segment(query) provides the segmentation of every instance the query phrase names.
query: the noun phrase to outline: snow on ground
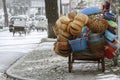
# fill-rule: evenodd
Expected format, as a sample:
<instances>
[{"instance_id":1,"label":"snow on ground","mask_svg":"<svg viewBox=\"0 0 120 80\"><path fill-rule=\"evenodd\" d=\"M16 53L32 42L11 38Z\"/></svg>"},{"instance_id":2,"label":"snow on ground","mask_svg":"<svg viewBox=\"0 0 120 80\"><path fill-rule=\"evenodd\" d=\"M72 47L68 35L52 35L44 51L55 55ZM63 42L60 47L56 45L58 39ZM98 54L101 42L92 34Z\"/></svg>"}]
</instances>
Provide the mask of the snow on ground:
<instances>
[{"instance_id":1,"label":"snow on ground","mask_svg":"<svg viewBox=\"0 0 120 80\"><path fill-rule=\"evenodd\" d=\"M103 73L97 68L97 64L92 63L88 63L74 64L73 67L73 71L72 73L68 73L68 63L67 65L68 59L55 54L53 50L53 42L47 42L43 43L38 46L33 43L38 43L41 41L39 40L34 38L39 38L43 37L42 33L40 33L38 34L42 36L35 36L36 34L36 32L31 33L33 34L29 34L26 36L22 35L21 38L17 33L14 38L12 35L12 33L6 32L7 33L2 32L0 35L0 58L1 64L4 63L5 59L8 60L6 59L10 60L8 62L12 64L11 61L15 58L22 56L22 53L28 53L27 55L22 58L9 69L8 68L8 73L13 75L17 77L28 78L30 78L34 80L120 80L120 67L115 67L107 66L105 73ZM0 80L14 80L11 78L7 78L5 74L4 73L0 73ZM1 65L0 68L1 70L8 67L5 65ZM3 54L5 57L2 58ZM27 79L25 80L29 80L31 79ZM28 52L29 50L30 52L30 53ZM32 37L32 41L31 39ZM15 55L12 55L13 54Z\"/></svg>"},{"instance_id":2,"label":"snow on ground","mask_svg":"<svg viewBox=\"0 0 120 80\"><path fill-rule=\"evenodd\" d=\"M68 59L55 54L53 50L53 46L54 42L44 42L46 43L41 43L38 47L38 48L22 58L7 71L7 72L13 76L15 76L21 78L25 78L27 80L31 80L29 79L36 80L120 80L119 70L118 72L115 73L111 71L110 67L107 67L105 73L103 73L99 70L98 69L98 65L94 63L87 63L75 64L73 65L73 69L72 73L69 73L68 70L68 63L67 65ZM119 69L120 71L120 68L119 67L115 67ZM115 69L114 67L113 69Z\"/></svg>"},{"instance_id":3,"label":"snow on ground","mask_svg":"<svg viewBox=\"0 0 120 80\"><path fill-rule=\"evenodd\" d=\"M101 74L97 76L96 79L97 80L120 80L119 76L118 76L114 74Z\"/></svg>"},{"instance_id":4,"label":"snow on ground","mask_svg":"<svg viewBox=\"0 0 120 80\"><path fill-rule=\"evenodd\" d=\"M48 37L46 35L43 35L43 33L41 33L38 35L38 33L37 32L33 32L29 34L26 37L25 35L20 36L17 34L13 38L12 33L10 34L9 32L6 32L6 34L3 35L2 34L0 35L0 39L1 41L0 41L0 45L3 46L5 45L7 46L7 45L14 45L15 44L16 45L16 44L28 44L32 42L32 43L39 43L41 38L43 38L43 36L45 37ZM37 34L37 36L35 36ZM31 38L33 38L31 39ZM6 40L4 41L4 40ZM9 33L9 34L8 34ZM41 36L40 35L41 35ZM1 38L2 37L2 38ZM6 42L5 42L6 41Z\"/></svg>"},{"instance_id":5,"label":"snow on ground","mask_svg":"<svg viewBox=\"0 0 120 80\"><path fill-rule=\"evenodd\" d=\"M12 34L12 32L11 34L8 30L8 28L6 28L2 30L0 28L0 80L7 80L6 77L6 75L4 73L7 68L8 70L8 66L9 67L17 60L24 55L35 49L38 45L43 37L46 38L47 36L46 32L42 32L38 31L40 32L35 31L31 31L30 33L25 36L23 33L22 36L19 36L19 34L15 34L14 38Z\"/></svg>"}]
</instances>

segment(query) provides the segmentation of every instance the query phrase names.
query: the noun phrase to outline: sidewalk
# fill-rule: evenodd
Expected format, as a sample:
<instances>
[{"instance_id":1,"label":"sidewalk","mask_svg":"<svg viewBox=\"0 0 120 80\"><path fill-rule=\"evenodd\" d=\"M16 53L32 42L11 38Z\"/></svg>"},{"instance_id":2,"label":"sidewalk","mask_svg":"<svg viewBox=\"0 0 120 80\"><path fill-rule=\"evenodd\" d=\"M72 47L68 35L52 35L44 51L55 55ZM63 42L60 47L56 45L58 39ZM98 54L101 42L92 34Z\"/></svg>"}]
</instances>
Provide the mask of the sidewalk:
<instances>
[{"instance_id":1,"label":"sidewalk","mask_svg":"<svg viewBox=\"0 0 120 80\"><path fill-rule=\"evenodd\" d=\"M44 42L39 45L36 49L23 57L19 60L6 71L7 75L10 75L8 76L18 80L120 80L120 67L111 67L109 64L107 67L105 73L103 73L99 70L98 69L98 65L94 63L88 63L74 64L73 67L73 72L71 73L68 72L68 58L65 58L55 54L53 50L53 45L55 40L49 39L44 39L42 40L46 42Z\"/></svg>"}]
</instances>

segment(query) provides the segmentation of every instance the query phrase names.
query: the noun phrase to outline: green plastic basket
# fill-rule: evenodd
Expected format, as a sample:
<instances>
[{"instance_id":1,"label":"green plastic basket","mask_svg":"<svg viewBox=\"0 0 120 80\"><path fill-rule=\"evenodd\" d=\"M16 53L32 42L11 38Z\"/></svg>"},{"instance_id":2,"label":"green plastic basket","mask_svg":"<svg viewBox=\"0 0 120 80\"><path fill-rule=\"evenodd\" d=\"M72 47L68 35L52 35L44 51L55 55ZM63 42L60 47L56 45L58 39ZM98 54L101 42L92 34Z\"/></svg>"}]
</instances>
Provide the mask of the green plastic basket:
<instances>
[{"instance_id":1,"label":"green plastic basket","mask_svg":"<svg viewBox=\"0 0 120 80\"><path fill-rule=\"evenodd\" d=\"M115 28L116 30L117 26L117 23L111 20L112 21L108 21L109 27L111 28Z\"/></svg>"}]
</instances>

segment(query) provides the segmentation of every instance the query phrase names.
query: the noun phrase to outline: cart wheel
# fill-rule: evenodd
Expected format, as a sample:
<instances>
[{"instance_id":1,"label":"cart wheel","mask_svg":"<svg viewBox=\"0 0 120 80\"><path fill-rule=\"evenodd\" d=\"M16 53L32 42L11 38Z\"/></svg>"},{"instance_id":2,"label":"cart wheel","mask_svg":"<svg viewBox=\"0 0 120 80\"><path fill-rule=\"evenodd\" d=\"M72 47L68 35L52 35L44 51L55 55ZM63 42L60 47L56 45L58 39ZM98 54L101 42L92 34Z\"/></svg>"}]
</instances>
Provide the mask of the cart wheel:
<instances>
[{"instance_id":1,"label":"cart wheel","mask_svg":"<svg viewBox=\"0 0 120 80\"><path fill-rule=\"evenodd\" d=\"M113 59L114 66L117 66L118 64L118 56L115 56Z\"/></svg>"},{"instance_id":2,"label":"cart wheel","mask_svg":"<svg viewBox=\"0 0 120 80\"><path fill-rule=\"evenodd\" d=\"M26 35L26 31L24 31L25 37Z\"/></svg>"},{"instance_id":3,"label":"cart wheel","mask_svg":"<svg viewBox=\"0 0 120 80\"><path fill-rule=\"evenodd\" d=\"M100 68L100 60L98 60L98 71Z\"/></svg>"},{"instance_id":4,"label":"cart wheel","mask_svg":"<svg viewBox=\"0 0 120 80\"><path fill-rule=\"evenodd\" d=\"M15 33L15 32L14 30L13 33L13 37Z\"/></svg>"},{"instance_id":5,"label":"cart wheel","mask_svg":"<svg viewBox=\"0 0 120 80\"><path fill-rule=\"evenodd\" d=\"M69 66L68 70L69 68L69 73L71 73L72 69L72 62L71 58L71 54L70 52L68 59L69 59L68 62L69 60L68 65L69 63L68 68Z\"/></svg>"},{"instance_id":6,"label":"cart wheel","mask_svg":"<svg viewBox=\"0 0 120 80\"><path fill-rule=\"evenodd\" d=\"M104 58L102 59L101 60L102 72L106 71L105 70L105 65Z\"/></svg>"},{"instance_id":7,"label":"cart wheel","mask_svg":"<svg viewBox=\"0 0 120 80\"><path fill-rule=\"evenodd\" d=\"M20 30L19 34L21 37L22 32Z\"/></svg>"}]
</instances>

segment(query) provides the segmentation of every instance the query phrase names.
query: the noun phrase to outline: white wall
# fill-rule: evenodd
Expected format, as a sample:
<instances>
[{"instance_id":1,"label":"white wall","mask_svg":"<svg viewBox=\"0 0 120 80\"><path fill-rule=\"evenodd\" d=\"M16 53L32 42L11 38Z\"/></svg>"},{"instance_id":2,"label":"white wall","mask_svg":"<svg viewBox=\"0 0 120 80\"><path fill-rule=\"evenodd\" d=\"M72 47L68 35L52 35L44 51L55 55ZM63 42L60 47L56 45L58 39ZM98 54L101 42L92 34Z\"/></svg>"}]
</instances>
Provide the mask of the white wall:
<instances>
[{"instance_id":1,"label":"white wall","mask_svg":"<svg viewBox=\"0 0 120 80\"><path fill-rule=\"evenodd\" d=\"M31 7L45 7L45 3L44 0L31 0Z\"/></svg>"}]
</instances>

